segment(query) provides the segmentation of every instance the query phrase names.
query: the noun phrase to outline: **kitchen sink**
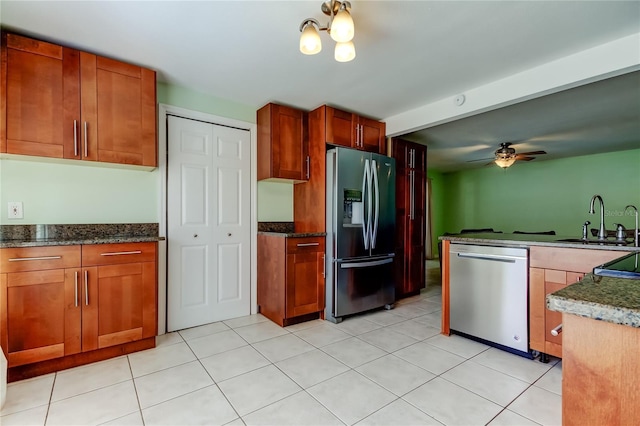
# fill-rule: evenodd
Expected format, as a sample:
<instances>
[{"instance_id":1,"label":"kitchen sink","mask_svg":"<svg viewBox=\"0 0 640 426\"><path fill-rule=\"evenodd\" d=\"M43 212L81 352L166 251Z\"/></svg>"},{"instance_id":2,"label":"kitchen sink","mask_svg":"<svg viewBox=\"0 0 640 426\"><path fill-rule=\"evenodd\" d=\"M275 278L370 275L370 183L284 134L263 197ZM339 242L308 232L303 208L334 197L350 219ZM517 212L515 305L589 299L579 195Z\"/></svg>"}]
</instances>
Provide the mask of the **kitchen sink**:
<instances>
[{"instance_id":1,"label":"kitchen sink","mask_svg":"<svg viewBox=\"0 0 640 426\"><path fill-rule=\"evenodd\" d=\"M564 239L559 239L555 241L560 242L564 242L579 243L595 245L613 245L624 246L634 243L632 242L623 241L609 240L584 240L580 238L566 238Z\"/></svg>"}]
</instances>

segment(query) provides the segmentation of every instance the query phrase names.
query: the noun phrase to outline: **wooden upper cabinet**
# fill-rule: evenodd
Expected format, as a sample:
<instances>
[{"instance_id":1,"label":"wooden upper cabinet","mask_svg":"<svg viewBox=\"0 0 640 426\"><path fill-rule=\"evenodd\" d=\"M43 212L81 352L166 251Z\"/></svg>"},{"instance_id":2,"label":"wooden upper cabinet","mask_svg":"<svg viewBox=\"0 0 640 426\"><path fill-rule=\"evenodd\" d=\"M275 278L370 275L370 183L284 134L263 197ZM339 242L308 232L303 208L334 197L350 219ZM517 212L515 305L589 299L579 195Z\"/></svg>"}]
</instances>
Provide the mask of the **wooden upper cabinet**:
<instances>
[{"instance_id":1,"label":"wooden upper cabinet","mask_svg":"<svg viewBox=\"0 0 640 426\"><path fill-rule=\"evenodd\" d=\"M362 149L366 151L375 152L382 154L386 154L385 142L386 123L359 116L358 117L359 133L356 134L360 136L360 145L359 149Z\"/></svg>"},{"instance_id":2,"label":"wooden upper cabinet","mask_svg":"<svg viewBox=\"0 0 640 426\"><path fill-rule=\"evenodd\" d=\"M141 67L82 52L80 56L82 137L82 159L104 162L151 166L157 166L156 119L156 83L155 72Z\"/></svg>"},{"instance_id":3,"label":"wooden upper cabinet","mask_svg":"<svg viewBox=\"0 0 640 426\"><path fill-rule=\"evenodd\" d=\"M1 46L2 67L1 76L1 89L0 151L14 154L64 158L64 149L65 141L73 141L74 136L73 119L79 120L79 54L76 50L8 33L3 32Z\"/></svg>"},{"instance_id":4,"label":"wooden upper cabinet","mask_svg":"<svg viewBox=\"0 0 640 426\"><path fill-rule=\"evenodd\" d=\"M157 167L156 114L156 80L154 71L91 54L9 33L2 33L2 94L0 112L3 118L0 130L0 152L56 158L63 158Z\"/></svg>"},{"instance_id":5,"label":"wooden upper cabinet","mask_svg":"<svg viewBox=\"0 0 640 426\"><path fill-rule=\"evenodd\" d=\"M326 143L354 148L371 152L381 153L385 154L385 135L386 127L385 123L340 110L331 107L325 106L326 112Z\"/></svg>"},{"instance_id":6,"label":"wooden upper cabinet","mask_svg":"<svg viewBox=\"0 0 640 426\"><path fill-rule=\"evenodd\" d=\"M297 182L308 181L310 172L310 163L306 121L307 117L305 111L271 103L266 105L257 111L258 139L258 180L283 180Z\"/></svg>"}]
</instances>

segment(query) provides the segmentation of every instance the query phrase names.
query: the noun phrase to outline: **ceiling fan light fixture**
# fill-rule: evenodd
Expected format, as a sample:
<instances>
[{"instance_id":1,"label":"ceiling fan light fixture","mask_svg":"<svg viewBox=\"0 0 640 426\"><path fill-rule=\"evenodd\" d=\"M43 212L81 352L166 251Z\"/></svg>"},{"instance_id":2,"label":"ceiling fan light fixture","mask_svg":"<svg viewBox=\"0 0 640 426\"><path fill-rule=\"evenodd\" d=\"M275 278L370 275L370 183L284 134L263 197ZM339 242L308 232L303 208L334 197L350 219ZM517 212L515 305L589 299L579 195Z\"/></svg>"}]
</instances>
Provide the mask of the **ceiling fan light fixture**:
<instances>
[{"instance_id":1,"label":"ceiling fan light fixture","mask_svg":"<svg viewBox=\"0 0 640 426\"><path fill-rule=\"evenodd\" d=\"M306 19L301 25L300 47L300 51L304 54L308 55L312 55L316 54L320 52L322 48L321 40L318 31L317 27L319 27L318 22L312 19Z\"/></svg>"},{"instance_id":2,"label":"ceiling fan light fixture","mask_svg":"<svg viewBox=\"0 0 640 426\"><path fill-rule=\"evenodd\" d=\"M515 149L509 146L513 143L506 142L508 143L501 143L501 147L494 152L495 158L494 162L500 167L504 169L509 167L514 164L517 158L516 154Z\"/></svg>"},{"instance_id":3,"label":"ceiling fan light fixture","mask_svg":"<svg viewBox=\"0 0 640 426\"><path fill-rule=\"evenodd\" d=\"M495 164L504 169L505 169L509 167L514 164L516 160L516 156L514 155L515 156L500 157L496 157L495 161L494 159Z\"/></svg>"}]
</instances>

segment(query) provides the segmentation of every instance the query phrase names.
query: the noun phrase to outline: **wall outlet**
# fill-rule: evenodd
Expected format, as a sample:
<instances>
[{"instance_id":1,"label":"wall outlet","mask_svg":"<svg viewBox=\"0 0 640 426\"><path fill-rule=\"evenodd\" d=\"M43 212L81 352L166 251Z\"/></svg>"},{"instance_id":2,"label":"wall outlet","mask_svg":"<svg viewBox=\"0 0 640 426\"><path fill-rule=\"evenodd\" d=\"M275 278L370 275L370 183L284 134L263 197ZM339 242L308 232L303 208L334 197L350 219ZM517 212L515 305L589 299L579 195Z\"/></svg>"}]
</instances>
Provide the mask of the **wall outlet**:
<instances>
[{"instance_id":1,"label":"wall outlet","mask_svg":"<svg viewBox=\"0 0 640 426\"><path fill-rule=\"evenodd\" d=\"M23 203L21 202L8 202L8 219L23 219Z\"/></svg>"}]
</instances>

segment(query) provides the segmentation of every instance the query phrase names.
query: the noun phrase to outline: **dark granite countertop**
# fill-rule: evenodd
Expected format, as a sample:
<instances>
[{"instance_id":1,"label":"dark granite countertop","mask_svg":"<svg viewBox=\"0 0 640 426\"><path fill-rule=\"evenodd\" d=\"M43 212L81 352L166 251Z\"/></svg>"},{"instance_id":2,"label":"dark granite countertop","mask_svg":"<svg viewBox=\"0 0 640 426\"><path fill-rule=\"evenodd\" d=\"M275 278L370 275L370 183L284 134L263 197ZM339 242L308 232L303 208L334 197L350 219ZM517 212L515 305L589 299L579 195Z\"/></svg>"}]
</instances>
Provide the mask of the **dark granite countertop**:
<instances>
[{"instance_id":1,"label":"dark granite countertop","mask_svg":"<svg viewBox=\"0 0 640 426\"><path fill-rule=\"evenodd\" d=\"M308 233L297 233L293 232L289 233L275 232L269 232L259 231L258 234L290 238L294 238L317 237L322 237L326 236L326 232Z\"/></svg>"},{"instance_id":2,"label":"dark granite countertop","mask_svg":"<svg viewBox=\"0 0 640 426\"><path fill-rule=\"evenodd\" d=\"M546 299L548 309L559 312L572 314L584 317L633 327L640 328L640 280L617 278L587 274L580 282L572 284L556 292L549 294Z\"/></svg>"},{"instance_id":3,"label":"dark granite countertop","mask_svg":"<svg viewBox=\"0 0 640 426\"><path fill-rule=\"evenodd\" d=\"M575 242L557 241L565 239L574 239L577 237L554 235L524 234L496 233L483 233L473 234L464 234L448 235L439 237L440 240L448 240L455 243L461 243L487 245L495 245L509 247L518 247L541 246L571 248L602 250L609 250L626 252L635 251L640 251L640 247L635 247L631 244L621 246L613 244L590 244L579 242Z\"/></svg>"},{"instance_id":4,"label":"dark granite countertop","mask_svg":"<svg viewBox=\"0 0 640 426\"><path fill-rule=\"evenodd\" d=\"M54 224L32 225L0 225L0 248L32 247L43 246L75 245L84 244L101 244L162 241L165 237L158 237L158 223L136 223L132 224L68 224L58 225Z\"/></svg>"},{"instance_id":5,"label":"dark granite countertop","mask_svg":"<svg viewBox=\"0 0 640 426\"><path fill-rule=\"evenodd\" d=\"M326 232L295 232L295 227L294 222L258 222L258 234L269 235L290 238L294 238L317 237L326 236Z\"/></svg>"}]
</instances>

